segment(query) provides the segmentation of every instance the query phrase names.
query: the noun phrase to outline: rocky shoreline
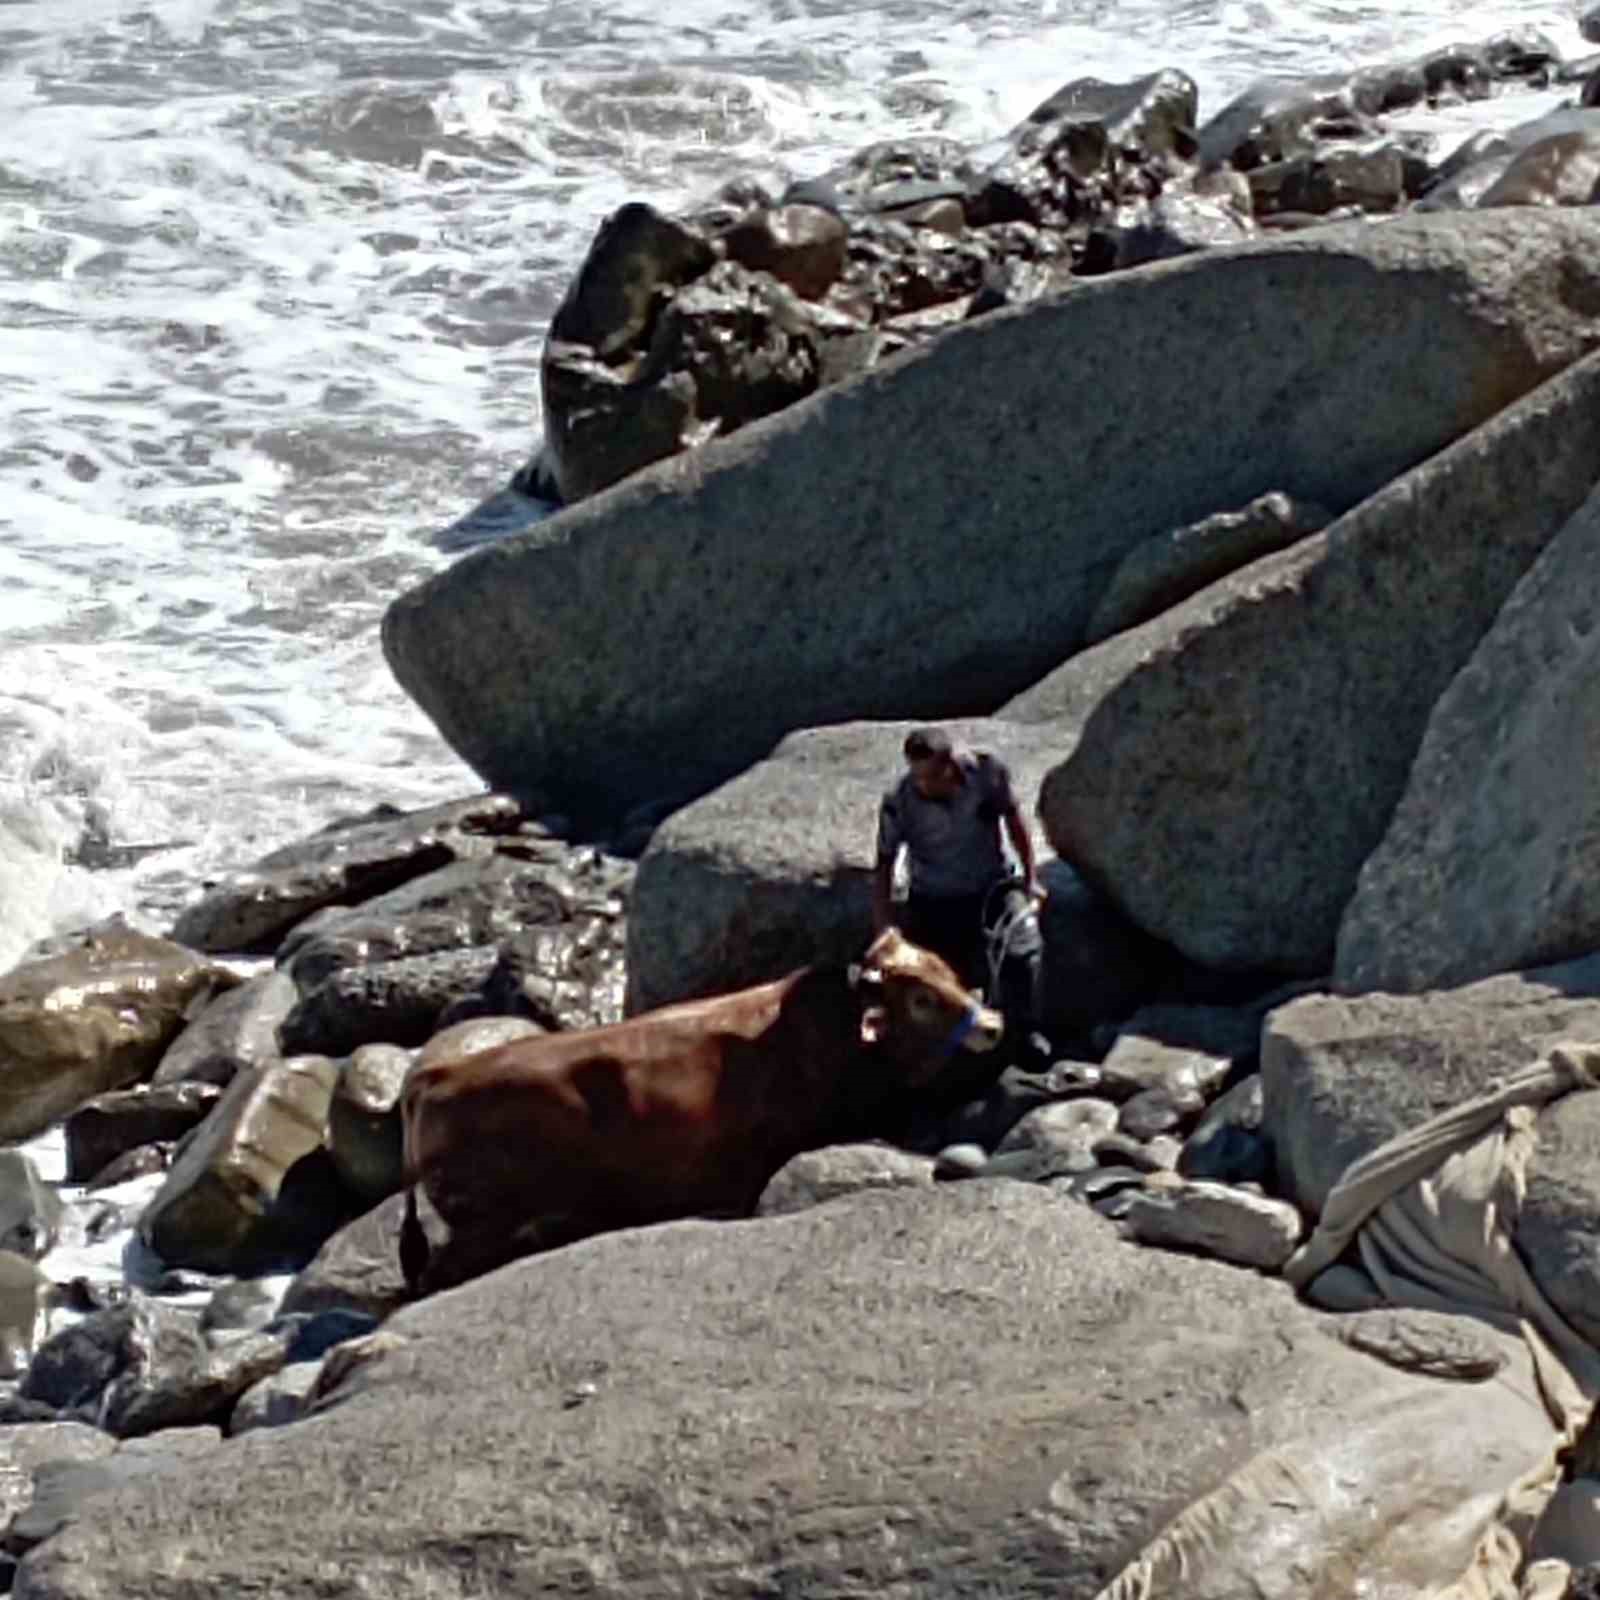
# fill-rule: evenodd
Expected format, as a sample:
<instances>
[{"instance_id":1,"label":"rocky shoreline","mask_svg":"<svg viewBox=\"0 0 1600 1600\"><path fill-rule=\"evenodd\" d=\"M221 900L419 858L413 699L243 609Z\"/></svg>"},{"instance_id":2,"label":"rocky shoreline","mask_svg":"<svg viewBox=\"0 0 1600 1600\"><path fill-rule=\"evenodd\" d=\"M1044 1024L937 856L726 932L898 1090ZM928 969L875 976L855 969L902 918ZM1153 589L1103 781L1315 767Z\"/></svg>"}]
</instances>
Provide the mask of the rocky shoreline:
<instances>
[{"instance_id":1,"label":"rocky shoreline","mask_svg":"<svg viewBox=\"0 0 1600 1600\"><path fill-rule=\"evenodd\" d=\"M0 1333L16 1371L0 1410L8 1580L25 1596L636 1594L1047 1594L1114 1600L1348 1593L1551 1600L1600 1592L1600 1486L1587 1414L1600 1382L1600 797L1589 752L1600 747L1600 231L1594 70L1522 34L1330 83L1257 91L1203 124L1182 73L1061 90L993 151L881 146L782 197L730 190L690 219L630 206L605 225L550 336L543 465L575 506L397 598L384 624L390 663L488 787L447 806L344 818L206 888L161 938L114 923L51 941L0 981ZM1057 853L1044 867L1048 1069L936 1094L877 1141L808 1151L775 1175L751 1218L627 1230L554 1251L413 1304L399 1276L399 1089L411 1066L758 982L865 945L872 813L912 716L1003 754ZM1585 104L1434 164L1382 121L1410 103L1569 80ZM46 1276L58 1245L131 1230L126 1283ZM20 1147L57 1128L65 1144L66 1205Z\"/></svg>"}]
</instances>

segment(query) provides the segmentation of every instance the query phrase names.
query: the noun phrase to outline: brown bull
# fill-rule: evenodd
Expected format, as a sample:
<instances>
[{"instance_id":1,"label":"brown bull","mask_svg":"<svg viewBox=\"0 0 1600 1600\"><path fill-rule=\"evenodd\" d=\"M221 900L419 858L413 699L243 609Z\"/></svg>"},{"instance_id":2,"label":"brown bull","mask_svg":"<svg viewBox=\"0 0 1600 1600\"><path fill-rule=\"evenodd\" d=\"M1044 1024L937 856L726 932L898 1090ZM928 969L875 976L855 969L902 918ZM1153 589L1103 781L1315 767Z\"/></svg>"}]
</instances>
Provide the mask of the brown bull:
<instances>
[{"instance_id":1,"label":"brown bull","mask_svg":"<svg viewBox=\"0 0 1600 1600\"><path fill-rule=\"evenodd\" d=\"M602 1029L522 1039L478 1054L417 1069L408 1078L402 1100L408 1208L401 1238L401 1265L413 1293L442 1288L519 1256L611 1229L693 1216L748 1215L777 1168L800 1151L877 1131L898 1096L932 1083L956 1051L987 1051L1000 1041L1001 1018L973 1000L944 961L890 930L875 940L858 968L806 968L754 989L664 1008ZM433 1254L416 1212L419 1184L451 1230L449 1246Z\"/></svg>"}]
</instances>

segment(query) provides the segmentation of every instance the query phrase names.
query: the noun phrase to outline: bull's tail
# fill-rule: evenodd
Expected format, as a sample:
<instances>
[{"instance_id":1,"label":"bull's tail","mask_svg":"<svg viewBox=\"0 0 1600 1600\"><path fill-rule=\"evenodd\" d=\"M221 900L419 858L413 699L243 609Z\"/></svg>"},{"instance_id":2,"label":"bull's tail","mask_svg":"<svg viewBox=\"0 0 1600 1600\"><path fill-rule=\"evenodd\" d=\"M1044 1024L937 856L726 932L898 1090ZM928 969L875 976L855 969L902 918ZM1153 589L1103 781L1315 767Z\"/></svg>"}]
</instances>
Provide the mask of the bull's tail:
<instances>
[{"instance_id":1,"label":"bull's tail","mask_svg":"<svg viewBox=\"0 0 1600 1600\"><path fill-rule=\"evenodd\" d=\"M429 1264L431 1249L426 1233L419 1218L415 1183L407 1186L405 1210L399 1241L399 1256L402 1273L409 1293L414 1296L418 1293L423 1276Z\"/></svg>"}]
</instances>

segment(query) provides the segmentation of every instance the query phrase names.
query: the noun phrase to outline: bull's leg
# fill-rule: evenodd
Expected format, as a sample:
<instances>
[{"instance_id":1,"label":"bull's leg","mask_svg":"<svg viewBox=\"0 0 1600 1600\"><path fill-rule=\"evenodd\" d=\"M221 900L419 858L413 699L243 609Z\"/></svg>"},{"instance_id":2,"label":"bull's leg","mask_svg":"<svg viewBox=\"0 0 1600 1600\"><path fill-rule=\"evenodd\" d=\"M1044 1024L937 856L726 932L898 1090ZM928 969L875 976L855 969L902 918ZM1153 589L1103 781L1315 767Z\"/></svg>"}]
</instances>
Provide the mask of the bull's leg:
<instances>
[{"instance_id":1,"label":"bull's leg","mask_svg":"<svg viewBox=\"0 0 1600 1600\"><path fill-rule=\"evenodd\" d=\"M419 1217L415 1184L407 1188L405 1212L399 1239L399 1254L401 1269L408 1293L417 1295L429 1265L431 1248Z\"/></svg>"}]
</instances>

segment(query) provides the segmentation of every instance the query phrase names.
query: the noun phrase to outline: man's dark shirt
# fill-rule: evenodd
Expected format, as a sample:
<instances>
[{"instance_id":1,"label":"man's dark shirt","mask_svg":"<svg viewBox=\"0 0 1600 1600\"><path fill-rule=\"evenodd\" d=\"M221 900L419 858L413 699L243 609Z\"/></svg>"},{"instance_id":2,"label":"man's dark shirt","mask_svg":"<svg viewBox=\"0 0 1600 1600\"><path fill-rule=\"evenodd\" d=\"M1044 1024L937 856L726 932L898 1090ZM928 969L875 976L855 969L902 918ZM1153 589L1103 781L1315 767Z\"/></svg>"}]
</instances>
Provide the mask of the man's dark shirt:
<instances>
[{"instance_id":1,"label":"man's dark shirt","mask_svg":"<svg viewBox=\"0 0 1600 1600\"><path fill-rule=\"evenodd\" d=\"M1005 763L990 754L961 751L954 755L965 780L947 801L924 798L908 773L884 795L879 811L877 861L892 868L901 844L909 851L912 895L944 898L982 895L1007 869L1000 834L1000 819L1016 806L1009 772Z\"/></svg>"}]
</instances>

